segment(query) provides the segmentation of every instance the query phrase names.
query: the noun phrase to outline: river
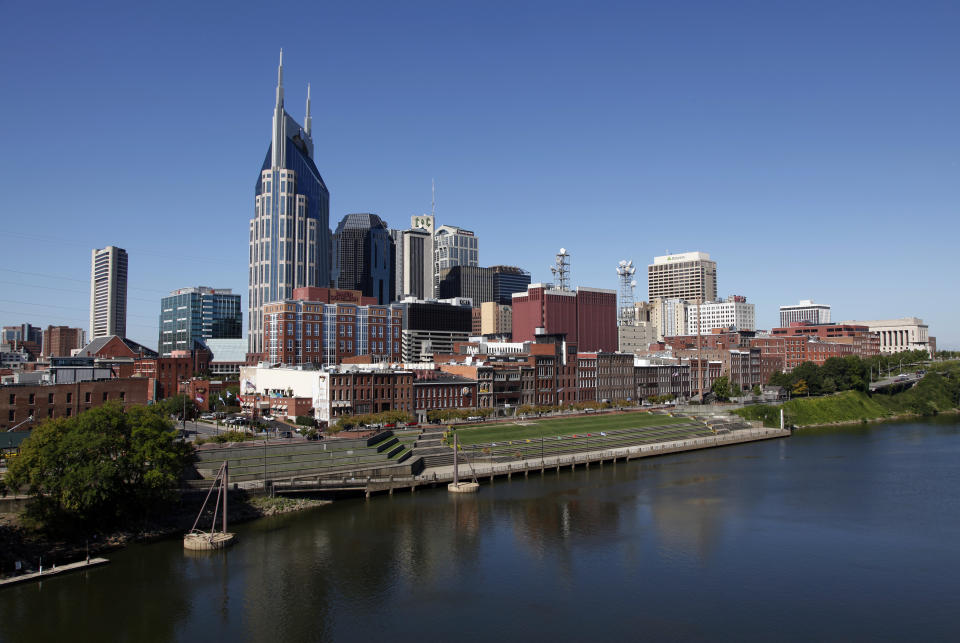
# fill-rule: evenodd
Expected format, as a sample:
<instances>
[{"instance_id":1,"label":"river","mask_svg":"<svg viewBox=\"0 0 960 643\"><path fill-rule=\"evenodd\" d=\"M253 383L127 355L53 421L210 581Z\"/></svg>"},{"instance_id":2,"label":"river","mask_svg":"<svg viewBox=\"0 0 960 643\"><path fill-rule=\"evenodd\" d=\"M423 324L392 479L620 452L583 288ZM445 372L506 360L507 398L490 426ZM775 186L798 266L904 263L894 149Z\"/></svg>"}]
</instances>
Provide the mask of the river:
<instances>
[{"instance_id":1,"label":"river","mask_svg":"<svg viewBox=\"0 0 960 643\"><path fill-rule=\"evenodd\" d=\"M572 640L959 640L960 631L960 422L953 418L804 431L790 438L675 455L482 485L477 496L457 496L440 489L338 502L306 513L277 517L237 526L240 543L227 552L187 555L177 540L137 546L108 554L112 564L90 571L0 591L0 641L302 641L421 640L425 641Z\"/></svg>"}]
</instances>

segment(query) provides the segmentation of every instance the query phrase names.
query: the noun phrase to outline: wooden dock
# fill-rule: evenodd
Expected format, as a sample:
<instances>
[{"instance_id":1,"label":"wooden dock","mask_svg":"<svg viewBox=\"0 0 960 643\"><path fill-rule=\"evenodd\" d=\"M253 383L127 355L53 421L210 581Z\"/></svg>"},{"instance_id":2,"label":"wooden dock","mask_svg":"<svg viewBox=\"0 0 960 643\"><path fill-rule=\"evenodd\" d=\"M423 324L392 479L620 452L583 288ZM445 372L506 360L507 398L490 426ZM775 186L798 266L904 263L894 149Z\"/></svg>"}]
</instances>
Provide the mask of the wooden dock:
<instances>
[{"instance_id":1,"label":"wooden dock","mask_svg":"<svg viewBox=\"0 0 960 643\"><path fill-rule=\"evenodd\" d=\"M39 581L47 578L100 566L109 563L108 559L99 557L64 565L51 567L40 571L2 579L0 579L0 587L4 587L24 583L35 581Z\"/></svg>"}]
</instances>

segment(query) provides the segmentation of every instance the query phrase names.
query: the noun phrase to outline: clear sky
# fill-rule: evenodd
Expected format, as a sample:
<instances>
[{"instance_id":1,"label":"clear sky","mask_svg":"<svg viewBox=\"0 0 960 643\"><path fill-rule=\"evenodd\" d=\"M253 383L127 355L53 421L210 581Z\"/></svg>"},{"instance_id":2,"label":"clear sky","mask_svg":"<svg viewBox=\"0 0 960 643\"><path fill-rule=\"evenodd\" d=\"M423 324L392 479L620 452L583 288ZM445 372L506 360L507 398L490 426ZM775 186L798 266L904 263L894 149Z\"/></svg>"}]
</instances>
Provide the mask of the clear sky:
<instances>
[{"instance_id":1,"label":"clear sky","mask_svg":"<svg viewBox=\"0 0 960 643\"><path fill-rule=\"evenodd\" d=\"M534 281L548 281L554 253L563 246L572 253L572 284L616 289L616 263L627 258L639 265L637 299L646 299L646 265L664 252L706 251L717 261L720 294L742 294L755 303L760 328L777 325L777 306L809 298L832 305L834 320L920 316L943 348L960 348L957 257L960 253L960 3L915 1L595 2L247 2L79 3L37 1L5 4L0 23L0 178L3 250L0 254L0 321L88 326L90 249L113 244L130 252L128 336L155 348L160 297L176 288L199 284L232 289L246 296L247 237L256 177L269 143L278 51L284 49L287 110L301 121L307 82L312 83L315 160L331 192L331 227L348 212L376 212L392 226L407 227L411 215L430 211L430 179L436 179L438 223L472 228L480 237L480 265L517 264L531 271Z\"/></svg>"}]
</instances>

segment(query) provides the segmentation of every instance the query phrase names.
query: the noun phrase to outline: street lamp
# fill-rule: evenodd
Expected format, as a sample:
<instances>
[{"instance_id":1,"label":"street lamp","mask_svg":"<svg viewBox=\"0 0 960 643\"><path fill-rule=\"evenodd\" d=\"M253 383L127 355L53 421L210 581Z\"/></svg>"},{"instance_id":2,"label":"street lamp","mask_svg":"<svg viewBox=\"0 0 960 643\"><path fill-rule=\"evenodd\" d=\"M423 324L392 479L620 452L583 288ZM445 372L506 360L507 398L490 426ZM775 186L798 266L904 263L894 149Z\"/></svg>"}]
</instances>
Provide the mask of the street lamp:
<instances>
[{"instance_id":1,"label":"street lamp","mask_svg":"<svg viewBox=\"0 0 960 643\"><path fill-rule=\"evenodd\" d=\"M18 427L29 422L33 422L33 415L29 415L28 418L15 425L9 429L7 429L7 432L11 432L15 431Z\"/></svg>"}]
</instances>

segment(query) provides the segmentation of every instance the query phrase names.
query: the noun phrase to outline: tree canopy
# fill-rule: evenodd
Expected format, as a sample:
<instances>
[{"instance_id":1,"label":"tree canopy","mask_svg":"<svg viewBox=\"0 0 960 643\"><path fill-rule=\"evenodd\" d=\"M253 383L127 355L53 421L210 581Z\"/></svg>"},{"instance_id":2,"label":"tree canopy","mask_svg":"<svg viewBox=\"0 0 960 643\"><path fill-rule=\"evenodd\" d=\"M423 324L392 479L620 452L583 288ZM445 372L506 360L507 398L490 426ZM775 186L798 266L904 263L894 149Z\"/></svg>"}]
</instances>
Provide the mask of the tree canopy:
<instances>
[{"instance_id":1,"label":"tree canopy","mask_svg":"<svg viewBox=\"0 0 960 643\"><path fill-rule=\"evenodd\" d=\"M176 439L176 433L162 410L155 407L136 406L124 411L120 403L108 403L70 418L53 419L40 424L22 444L20 455L12 463L4 481L7 487L20 490L31 496L26 515L51 529L97 529L112 526L124 520L148 518L150 512L175 497L180 475L191 457L192 448Z\"/></svg>"}]
</instances>

